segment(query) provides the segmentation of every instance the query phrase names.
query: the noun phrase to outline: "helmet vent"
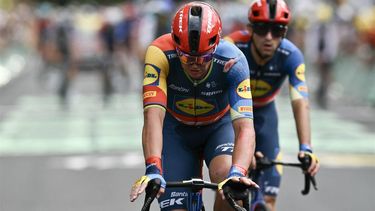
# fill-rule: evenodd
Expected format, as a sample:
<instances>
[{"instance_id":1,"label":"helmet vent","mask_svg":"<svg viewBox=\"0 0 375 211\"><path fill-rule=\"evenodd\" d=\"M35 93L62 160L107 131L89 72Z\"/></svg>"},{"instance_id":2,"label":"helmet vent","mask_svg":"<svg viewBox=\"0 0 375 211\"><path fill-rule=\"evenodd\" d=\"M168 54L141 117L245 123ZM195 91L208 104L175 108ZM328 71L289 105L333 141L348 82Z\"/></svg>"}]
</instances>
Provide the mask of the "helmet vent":
<instances>
[{"instance_id":1,"label":"helmet vent","mask_svg":"<svg viewBox=\"0 0 375 211\"><path fill-rule=\"evenodd\" d=\"M200 17L202 12L202 8L198 6L193 6L191 9L191 15L194 16L199 16Z\"/></svg>"},{"instance_id":2,"label":"helmet vent","mask_svg":"<svg viewBox=\"0 0 375 211\"><path fill-rule=\"evenodd\" d=\"M173 33L173 38L176 44L177 43L179 45L181 45L180 39L175 35Z\"/></svg>"},{"instance_id":3,"label":"helmet vent","mask_svg":"<svg viewBox=\"0 0 375 211\"><path fill-rule=\"evenodd\" d=\"M289 15L288 13L284 13L284 18L287 19L288 19Z\"/></svg>"},{"instance_id":4,"label":"helmet vent","mask_svg":"<svg viewBox=\"0 0 375 211\"><path fill-rule=\"evenodd\" d=\"M198 52L199 48L199 42L200 32L195 30L193 30L189 32L189 42L191 53L194 54Z\"/></svg>"},{"instance_id":5,"label":"helmet vent","mask_svg":"<svg viewBox=\"0 0 375 211\"><path fill-rule=\"evenodd\" d=\"M196 54L199 50L200 39L201 29L201 25L202 7L198 6L192 6L190 10L189 21L189 42L190 50L192 54Z\"/></svg>"},{"instance_id":6,"label":"helmet vent","mask_svg":"<svg viewBox=\"0 0 375 211\"><path fill-rule=\"evenodd\" d=\"M211 39L210 37L209 44L210 46L216 43L217 35L213 36Z\"/></svg>"},{"instance_id":7,"label":"helmet vent","mask_svg":"<svg viewBox=\"0 0 375 211\"><path fill-rule=\"evenodd\" d=\"M277 0L269 0L269 7L270 19L274 19L276 15L276 12Z\"/></svg>"}]
</instances>

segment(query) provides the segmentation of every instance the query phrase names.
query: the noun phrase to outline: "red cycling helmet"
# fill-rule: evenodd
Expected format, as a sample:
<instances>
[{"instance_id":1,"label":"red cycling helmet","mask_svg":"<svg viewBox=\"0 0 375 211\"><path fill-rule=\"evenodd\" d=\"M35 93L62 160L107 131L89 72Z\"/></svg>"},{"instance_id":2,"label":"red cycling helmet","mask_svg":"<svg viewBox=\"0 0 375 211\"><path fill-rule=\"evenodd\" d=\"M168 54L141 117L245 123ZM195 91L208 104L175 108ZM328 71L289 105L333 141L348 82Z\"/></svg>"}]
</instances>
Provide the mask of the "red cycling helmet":
<instances>
[{"instance_id":1,"label":"red cycling helmet","mask_svg":"<svg viewBox=\"0 0 375 211\"><path fill-rule=\"evenodd\" d=\"M191 55L199 55L203 54L213 48L219 43L222 26L221 20L219 15L213 7L206 3L202 2L195 1L187 4L178 10L173 20L172 25L172 36L175 46L180 50Z\"/></svg>"},{"instance_id":2,"label":"red cycling helmet","mask_svg":"<svg viewBox=\"0 0 375 211\"><path fill-rule=\"evenodd\" d=\"M287 5L284 0L255 0L251 5L249 10L248 17L248 18L251 23L262 22L271 22L286 25L288 24L291 18L291 14L289 9Z\"/></svg>"}]
</instances>

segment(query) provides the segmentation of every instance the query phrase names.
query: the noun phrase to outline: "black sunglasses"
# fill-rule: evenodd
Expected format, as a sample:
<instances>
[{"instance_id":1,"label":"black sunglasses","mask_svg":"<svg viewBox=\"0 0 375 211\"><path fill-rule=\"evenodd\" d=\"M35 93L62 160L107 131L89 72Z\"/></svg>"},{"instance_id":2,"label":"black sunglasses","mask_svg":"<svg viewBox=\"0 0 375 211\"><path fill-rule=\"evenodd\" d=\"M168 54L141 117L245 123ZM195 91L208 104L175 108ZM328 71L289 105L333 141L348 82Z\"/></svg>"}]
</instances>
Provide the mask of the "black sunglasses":
<instances>
[{"instance_id":1,"label":"black sunglasses","mask_svg":"<svg viewBox=\"0 0 375 211\"><path fill-rule=\"evenodd\" d=\"M266 36L269 31L271 32L272 36L272 37L277 38L283 37L286 35L287 29L288 28L286 25L271 23L257 23L251 25L254 33L255 33L260 36Z\"/></svg>"}]
</instances>

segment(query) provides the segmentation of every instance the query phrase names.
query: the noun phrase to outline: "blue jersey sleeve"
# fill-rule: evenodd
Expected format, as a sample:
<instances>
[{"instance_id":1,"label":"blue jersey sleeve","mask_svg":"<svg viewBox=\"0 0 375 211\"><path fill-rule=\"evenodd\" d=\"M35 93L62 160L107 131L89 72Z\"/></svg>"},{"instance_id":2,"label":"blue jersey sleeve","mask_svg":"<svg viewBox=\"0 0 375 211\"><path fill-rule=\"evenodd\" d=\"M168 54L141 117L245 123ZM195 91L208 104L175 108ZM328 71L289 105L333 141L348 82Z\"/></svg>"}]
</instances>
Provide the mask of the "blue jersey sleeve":
<instances>
[{"instance_id":1,"label":"blue jersey sleeve","mask_svg":"<svg viewBox=\"0 0 375 211\"><path fill-rule=\"evenodd\" d=\"M252 98L250 84L250 80L249 69L247 61L243 53L239 51L238 56L228 62L233 62L233 66L229 69L228 76L228 80L229 88L228 92L229 96L229 101L231 108L231 116L233 120L240 118L253 118L253 111Z\"/></svg>"},{"instance_id":2,"label":"blue jersey sleeve","mask_svg":"<svg viewBox=\"0 0 375 211\"><path fill-rule=\"evenodd\" d=\"M294 100L308 97L308 91L306 82L305 71L305 66L304 59L303 55L300 50L296 48L293 52L289 55L284 67L288 73L289 79L289 84L290 94L291 100Z\"/></svg>"}]
</instances>

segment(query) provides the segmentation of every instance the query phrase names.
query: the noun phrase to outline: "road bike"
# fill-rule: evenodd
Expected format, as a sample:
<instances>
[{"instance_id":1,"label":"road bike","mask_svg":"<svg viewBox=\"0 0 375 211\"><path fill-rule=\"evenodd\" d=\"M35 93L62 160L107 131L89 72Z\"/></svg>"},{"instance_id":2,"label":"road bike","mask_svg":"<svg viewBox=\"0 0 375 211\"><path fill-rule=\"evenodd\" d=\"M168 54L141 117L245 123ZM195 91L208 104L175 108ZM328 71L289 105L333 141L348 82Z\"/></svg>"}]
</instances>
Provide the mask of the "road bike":
<instances>
[{"instance_id":1,"label":"road bike","mask_svg":"<svg viewBox=\"0 0 375 211\"><path fill-rule=\"evenodd\" d=\"M253 187L250 188L240 183L228 181L228 182L223 188L225 197L231 207L236 211L268 211L261 190ZM310 191L311 183L316 191L317 187L315 177L311 176L307 171L311 163L311 157L306 156L299 159L300 163L294 163L282 162L268 159L267 157L257 158L256 164L256 169L250 171L249 177L255 182L258 183L260 175L262 174L264 170L273 166L276 165L295 167L301 168L304 172L305 184L304 189L300 192L304 195L307 195ZM218 184L205 181L199 178L194 178L190 180L171 182L166 182L166 188L170 188L183 187L191 189L191 193L188 197L188 204L187 211L206 211L202 199L202 190L206 188L214 190L218 190ZM142 211L149 211L150 207L160 188L161 183L159 179L155 179L150 181L146 189L146 195L142 209ZM242 207L237 202L238 200L242 201Z\"/></svg>"},{"instance_id":2,"label":"road bike","mask_svg":"<svg viewBox=\"0 0 375 211\"><path fill-rule=\"evenodd\" d=\"M214 190L218 190L218 184L209 182L199 178L193 178L193 179L181 181L171 182L166 182L166 188L179 188L183 187L191 189L191 194L187 197L188 199L187 210L192 211L206 211L202 199L202 190L205 188ZM232 208L236 211L250 211L249 198L249 194L253 187L249 187L244 185L240 183L232 182L230 179L223 187L224 196ZM160 179L152 179L149 183L146 189L146 194L143 206L141 210L144 211L149 211L151 204L156 196L160 188ZM242 206L236 202L242 201Z\"/></svg>"},{"instance_id":3,"label":"road bike","mask_svg":"<svg viewBox=\"0 0 375 211\"><path fill-rule=\"evenodd\" d=\"M292 167L296 167L302 169L304 176L304 188L301 192L302 195L307 195L310 191L310 187L312 183L314 189L317 190L317 184L314 176L310 175L307 171L311 164L311 156L298 157L300 162L298 163L280 162L282 161L271 160L266 157L256 158L256 169L250 171L249 176L254 182L260 185L260 180L259 182L260 177L265 169L271 168L272 166L279 165ZM251 192L251 211L268 211L261 189L256 189Z\"/></svg>"}]
</instances>

